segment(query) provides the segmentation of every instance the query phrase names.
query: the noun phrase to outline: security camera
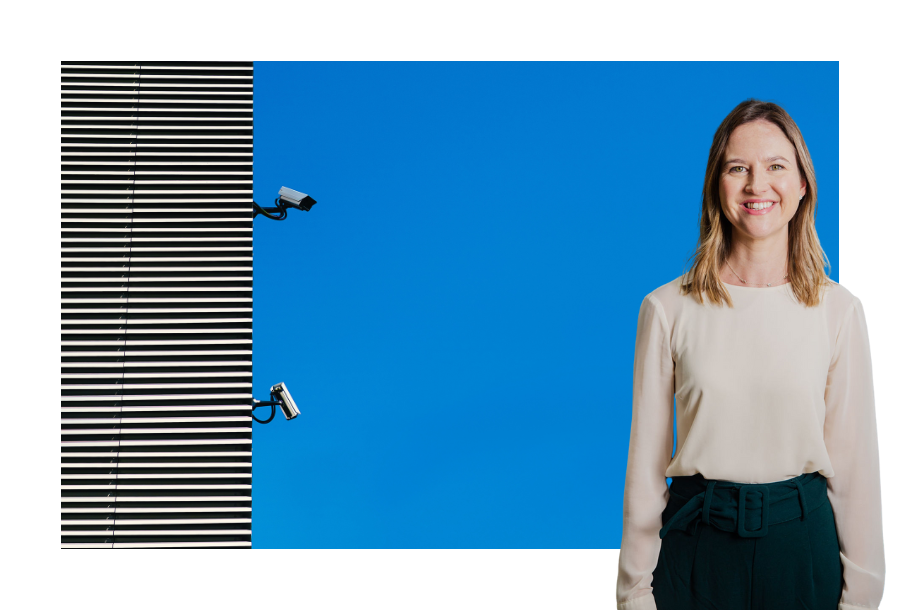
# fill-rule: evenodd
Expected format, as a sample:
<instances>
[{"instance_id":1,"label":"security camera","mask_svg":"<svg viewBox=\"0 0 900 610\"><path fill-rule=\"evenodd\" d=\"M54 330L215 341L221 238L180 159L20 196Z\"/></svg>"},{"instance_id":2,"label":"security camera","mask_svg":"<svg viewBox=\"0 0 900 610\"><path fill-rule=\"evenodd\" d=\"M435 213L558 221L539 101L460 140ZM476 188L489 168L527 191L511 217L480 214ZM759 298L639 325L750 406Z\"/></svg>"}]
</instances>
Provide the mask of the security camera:
<instances>
[{"instance_id":1,"label":"security camera","mask_svg":"<svg viewBox=\"0 0 900 610\"><path fill-rule=\"evenodd\" d=\"M270 388L270 401L261 401L254 399L252 400L251 415L252 419L261 424L265 424L271 422L275 416L275 406L280 407L287 420L293 419L300 413L285 384L279 383ZM253 410L268 405L271 409L269 417L265 420L259 419L252 413Z\"/></svg>"},{"instance_id":2,"label":"security camera","mask_svg":"<svg viewBox=\"0 0 900 610\"><path fill-rule=\"evenodd\" d=\"M312 206L316 203L316 200L304 193L282 186L279 191L279 203L289 207L293 207L303 211L309 211Z\"/></svg>"},{"instance_id":3,"label":"security camera","mask_svg":"<svg viewBox=\"0 0 900 610\"><path fill-rule=\"evenodd\" d=\"M287 420L291 420L300 414L300 413L287 388L285 383L278 383L270 388L270 392L274 399L281 402L280 406Z\"/></svg>"},{"instance_id":4,"label":"security camera","mask_svg":"<svg viewBox=\"0 0 900 610\"><path fill-rule=\"evenodd\" d=\"M273 220L280 221L286 218L288 208L294 208L303 211L310 211L311 207L317 203L315 199L304 193L282 186L275 201L275 207L263 207L253 201L253 219L259 214Z\"/></svg>"}]
</instances>

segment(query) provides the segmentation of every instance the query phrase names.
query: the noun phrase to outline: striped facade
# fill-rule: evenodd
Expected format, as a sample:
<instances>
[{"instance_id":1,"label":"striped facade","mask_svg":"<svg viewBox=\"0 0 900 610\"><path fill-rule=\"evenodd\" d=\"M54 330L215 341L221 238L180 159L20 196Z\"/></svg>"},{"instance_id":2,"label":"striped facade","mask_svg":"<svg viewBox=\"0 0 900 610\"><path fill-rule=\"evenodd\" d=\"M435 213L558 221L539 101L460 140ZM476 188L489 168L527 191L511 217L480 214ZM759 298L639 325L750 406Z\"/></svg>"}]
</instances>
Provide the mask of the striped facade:
<instances>
[{"instance_id":1,"label":"striped facade","mask_svg":"<svg viewBox=\"0 0 900 610\"><path fill-rule=\"evenodd\" d=\"M252 222L253 62L62 62L62 240L61 543L64 548L215 547L251 547Z\"/></svg>"}]
</instances>

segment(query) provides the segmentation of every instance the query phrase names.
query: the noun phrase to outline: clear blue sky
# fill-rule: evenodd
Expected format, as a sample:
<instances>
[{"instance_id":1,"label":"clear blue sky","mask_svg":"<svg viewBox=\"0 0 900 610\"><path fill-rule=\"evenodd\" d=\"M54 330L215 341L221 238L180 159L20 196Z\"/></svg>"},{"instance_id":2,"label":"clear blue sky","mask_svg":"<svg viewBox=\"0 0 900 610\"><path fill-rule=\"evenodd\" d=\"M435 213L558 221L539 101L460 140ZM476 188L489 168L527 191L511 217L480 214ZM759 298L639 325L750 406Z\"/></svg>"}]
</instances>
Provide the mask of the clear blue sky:
<instances>
[{"instance_id":1,"label":"clear blue sky","mask_svg":"<svg viewBox=\"0 0 900 610\"><path fill-rule=\"evenodd\" d=\"M838 278L838 62L790 63L298 63L256 62L255 67L254 193L257 203L270 206L282 184L310 194L320 202L308 213L292 211L283 223L256 217L254 247L254 397L266 401L270 385L285 380L303 415L253 427L253 545L257 548L619 548L622 498L631 414L631 379L638 307L646 293L681 274L696 242L700 192L712 135L731 108L749 96L777 102L786 108L802 129L815 164L819 190L818 234Z\"/></svg>"}]
</instances>

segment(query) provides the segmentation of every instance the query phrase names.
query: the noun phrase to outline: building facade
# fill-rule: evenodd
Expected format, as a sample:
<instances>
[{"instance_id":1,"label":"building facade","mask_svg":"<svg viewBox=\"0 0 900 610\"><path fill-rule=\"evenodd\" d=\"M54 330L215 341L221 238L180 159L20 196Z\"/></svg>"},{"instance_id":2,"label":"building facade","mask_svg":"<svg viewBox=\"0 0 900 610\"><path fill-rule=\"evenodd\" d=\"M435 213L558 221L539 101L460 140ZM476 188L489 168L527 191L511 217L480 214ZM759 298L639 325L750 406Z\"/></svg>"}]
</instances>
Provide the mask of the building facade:
<instances>
[{"instance_id":1,"label":"building facade","mask_svg":"<svg viewBox=\"0 0 900 610\"><path fill-rule=\"evenodd\" d=\"M252 405L253 62L62 62L62 115L61 372L62 548L216 547L248 548L251 544Z\"/></svg>"}]
</instances>

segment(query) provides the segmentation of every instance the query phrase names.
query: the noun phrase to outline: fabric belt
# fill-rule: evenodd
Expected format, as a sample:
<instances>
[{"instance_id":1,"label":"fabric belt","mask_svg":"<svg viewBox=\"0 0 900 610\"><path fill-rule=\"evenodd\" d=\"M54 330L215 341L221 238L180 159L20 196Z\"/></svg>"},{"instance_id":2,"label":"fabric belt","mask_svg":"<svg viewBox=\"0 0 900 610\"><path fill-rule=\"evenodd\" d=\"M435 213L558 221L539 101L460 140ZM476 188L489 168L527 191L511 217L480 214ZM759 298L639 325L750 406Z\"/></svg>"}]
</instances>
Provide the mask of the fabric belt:
<instances>
[{"instance_id":1,"label":"fabric belt","mask_svg":"<svg viewBox=\"0 0 900 610\"><path fill-rule=\"evenodd\" d=\"M671 507L684 503L665 523L659 533L661 539L672 529L694 532L701 522L747 538L766 536L769 526L797 519L801 519L827 501L827 479L817 471L779 482L759 484L745 484L728 481L708 480L699 474L682 477L673 477L669 491Z\"/></svg>"}]
</instances>

